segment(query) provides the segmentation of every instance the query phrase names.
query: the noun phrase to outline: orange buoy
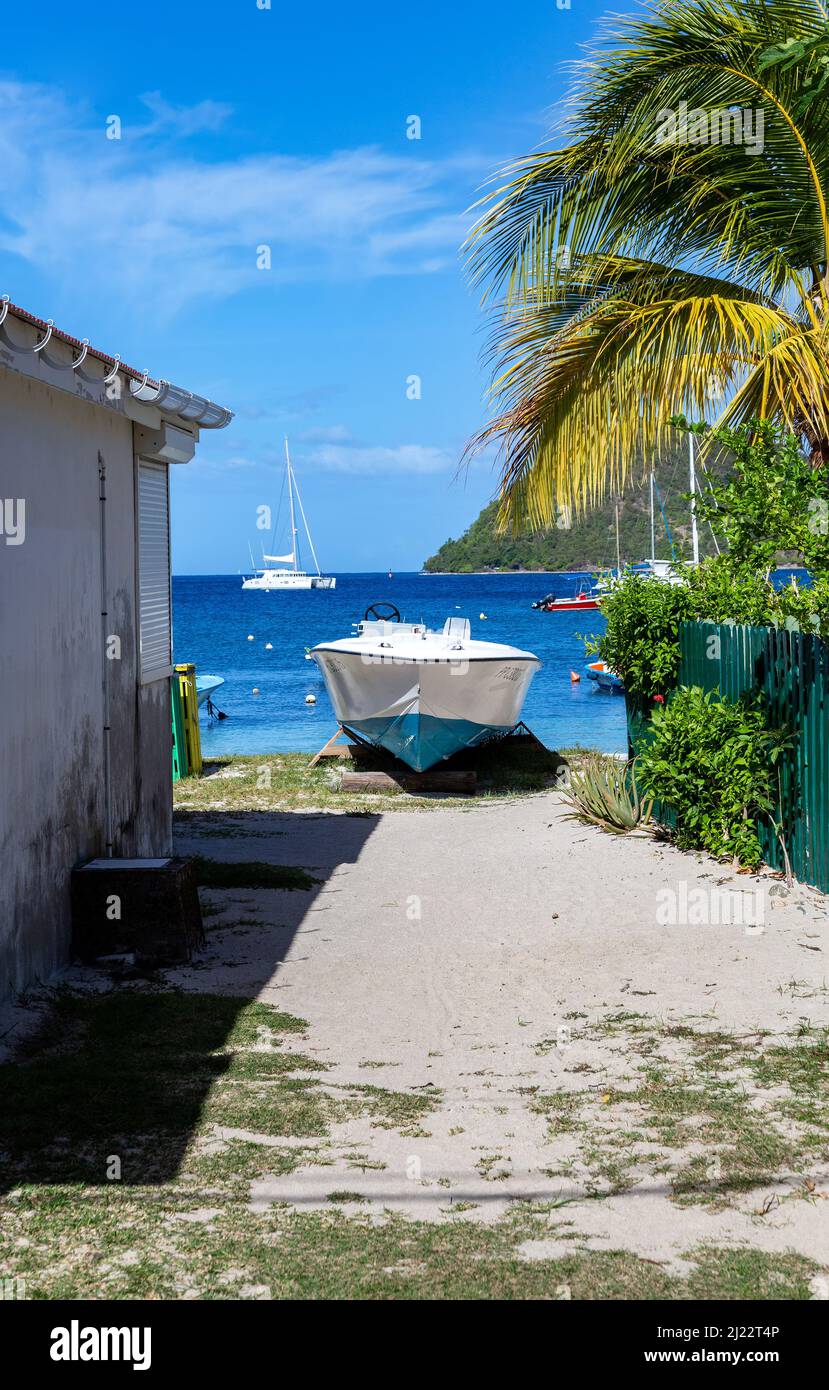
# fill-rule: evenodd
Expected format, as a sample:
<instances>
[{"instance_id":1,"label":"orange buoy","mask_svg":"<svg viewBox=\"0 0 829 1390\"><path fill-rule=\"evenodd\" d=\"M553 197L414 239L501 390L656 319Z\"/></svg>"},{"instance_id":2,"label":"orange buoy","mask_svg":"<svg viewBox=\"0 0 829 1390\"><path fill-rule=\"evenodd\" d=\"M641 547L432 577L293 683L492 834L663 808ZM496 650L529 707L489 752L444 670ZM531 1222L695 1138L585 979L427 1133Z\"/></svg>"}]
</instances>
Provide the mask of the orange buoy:
<instances>
[{"instance_id":1,"label":"orange buoy","mask_svg":"<svg viewBox=\"0 0 829 1390\"><path fill-rule=\"evenodd\" d=\"M575 671L571 670L570 676L571 680L571 683L579 683L581 678L579 673Z\"/></svg>"}]
</instances>

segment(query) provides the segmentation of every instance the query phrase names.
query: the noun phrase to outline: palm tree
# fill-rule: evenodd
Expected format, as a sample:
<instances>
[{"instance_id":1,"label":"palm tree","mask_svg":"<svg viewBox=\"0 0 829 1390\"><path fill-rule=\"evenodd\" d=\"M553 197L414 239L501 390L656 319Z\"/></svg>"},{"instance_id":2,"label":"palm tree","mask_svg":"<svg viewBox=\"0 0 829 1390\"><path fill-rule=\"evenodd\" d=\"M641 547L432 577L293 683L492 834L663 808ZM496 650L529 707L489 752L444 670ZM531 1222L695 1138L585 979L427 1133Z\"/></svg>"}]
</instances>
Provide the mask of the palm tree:
<instances>
[{"instance_id":1,"label":"palm tree","mask_svg":"<svg viewBox=\"0 0 829 1390\"><path fill-rule=\"evenodd\" d=\"M650 461L676 413L717 415L719 423L737 425L755 417L773 418L800 433L815 463L829 461L829 97L821 92L829 70L829 19L819 0L670 0L636 17L616 20L579 67L567 144L528 156L502 173L507 182L488 198L469 242L471 268L494 310L492 395L498 412L469 446L498 441L502 449L502 521L547 526L562 507L582 508L623 485L634 459Z\"/></svg>"}]
</instances>

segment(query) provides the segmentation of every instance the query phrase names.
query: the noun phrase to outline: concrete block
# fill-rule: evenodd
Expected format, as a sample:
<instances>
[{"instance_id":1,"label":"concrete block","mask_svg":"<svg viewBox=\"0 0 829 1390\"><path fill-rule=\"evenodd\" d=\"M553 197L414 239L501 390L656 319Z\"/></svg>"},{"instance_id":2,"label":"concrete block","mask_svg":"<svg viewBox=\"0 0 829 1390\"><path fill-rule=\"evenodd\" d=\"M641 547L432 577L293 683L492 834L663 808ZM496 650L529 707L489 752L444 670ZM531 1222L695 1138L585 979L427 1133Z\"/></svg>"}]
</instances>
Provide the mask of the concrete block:
<instances>
[{"instance_id":1,"label":"concrete block","mask_svg":"<svg viewBox=\"0 0 829 1390\"><path fill-rule=\"evenodd\" d=\"M196 881L191 861L177 857L151 859L95 859L73 870L71 884L72 922L72 954L85 962L104 956L134 953L138 961L147 964L187 961L205 941Z\"/></svg>"}]
</instances>

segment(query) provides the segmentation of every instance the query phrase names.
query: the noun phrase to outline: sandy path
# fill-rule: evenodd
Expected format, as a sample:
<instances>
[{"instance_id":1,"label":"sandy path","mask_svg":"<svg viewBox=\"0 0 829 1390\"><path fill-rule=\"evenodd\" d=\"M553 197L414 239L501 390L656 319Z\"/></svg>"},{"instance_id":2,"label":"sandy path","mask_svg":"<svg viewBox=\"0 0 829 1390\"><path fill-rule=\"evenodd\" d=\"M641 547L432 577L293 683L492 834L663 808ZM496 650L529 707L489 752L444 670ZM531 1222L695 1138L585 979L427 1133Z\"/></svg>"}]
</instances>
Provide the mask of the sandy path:
<instances>
[{"instance_id":1,"label":"sandy path","mask_svg":"<svg viewBox=\"0 0 829 1390\"><path fill-rule=\"evenodd\" d=\"M810 1200L786 1200L758 1219L763 1194L750 1193L723 1211L674 1205L667 1180L645 1171L625 1192L597 1201L583 1198L589 1182L572 1132L553 1132L531 1103L537 1093L602 1089L629 1080L637 1061L635 1039L595 1031L597 1022L621 1012L645 1015L654 1028L677 1021L744 1034L760 1028L789 1035L802 1019L825 1024L829 981L828 899L801 886L785 897L773 881L739 877L708 859L682 854L649 838L615 838L563 818L560 800L553 794L460 810L449 805L432 813L397 811L379 816L281 815L228 817L229 838L189 831L178 838L178 852L302 865L325 880L314 894L242 891L212 895L226 906L226 917L212 919L210 952L199 968L170 972L185 987L250 993L310 1021L302 1047L334 1065L330 1081L377 1085L399 1090L439 1087L443 1097L436 1111L408 1136L354 1120L333 1135L333 1167L308 1166L289 1176L253 1185L254 1206L285 1199L306 1208L323 1204L334 1187L364 1195L378 1215L384 1206L429 1219L446 1219L457 1202L475 1202L471 1216L490 1220L518 1197L569 1202L551 1214L549 1249L528 1249L527 1257L559 1252L561 1233L579 1231L589 1245L633 1250L671 1265L695 1240L744 1241L769 1250L792 1248L829 1265L829 1176L816 1164ZM666 890L699 903L697 889L761 894L762 932L737 925L660 925L656 916ZM220 929L243 914L262 923L240 931ZM787 1175L774 1188L787 1197L803 1175ZM385 1167L360 1170L355 1153Z\"/></svg>"}]
</instances>

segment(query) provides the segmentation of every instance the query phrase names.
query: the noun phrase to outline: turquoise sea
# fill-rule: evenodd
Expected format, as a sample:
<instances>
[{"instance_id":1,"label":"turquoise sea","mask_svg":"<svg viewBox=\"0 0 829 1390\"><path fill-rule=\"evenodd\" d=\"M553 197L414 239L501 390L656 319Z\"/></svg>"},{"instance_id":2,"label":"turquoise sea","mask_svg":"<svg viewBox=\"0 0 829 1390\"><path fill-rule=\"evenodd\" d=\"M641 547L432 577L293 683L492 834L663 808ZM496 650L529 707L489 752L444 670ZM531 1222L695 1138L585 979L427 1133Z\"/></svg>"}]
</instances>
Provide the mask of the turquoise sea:
<instances>
[{"instance_id":1,"label":"turquoise sea","mask_svg":"<svg viewBox=\"0 0 829 1390\"><path fill-rule=\"evenodd\" d=\"M549 747L581 745L618 753L626 750L624 699L601 692L583 674L587 658L579 634L603 632L604 620L598 611L545 613L531 609L532 601L548 593L573 595L595 576L577 573L444 575L347 573L337 576L336 590L275 593L241 590L242 576L178 576L173 578L174 660L195 662L200 673L219 675L226 679L214 701L229 717L212 723L202 712L202 742L206 754L316 751L337 727L317 665L305 659L305 648L350 634L370 603L380 600L393 602L407 621L425 620L430 627L441 628L447 616L465 616L471 620L472 636L513 644L537 654L544 665L535 677L524 708L524 720ZM773 577L776 584L786 583L795 571L778 569ZM570 682L571 669L583 675L580 684ZM314 706L304 703L309 692L317 696ZM800 583L809 579L799 570Z\"/></svg>"},{"instance_id":2,"label":"turquoise sea","mask_svg":"<svg viewBox=\"0 0 829 1390\"><path fill-rule=\"evenodd\" d=\"M601 693L583 675L580 684L571 683L570 670L582 673L587 659L578 633L602 631L604 621L597 610L580 613L544 613L531 609L532 601L549 592L574 595L592 576L575 574L393 575L348 573L337 576L337 589L279 593L242 591L242 576L178 576L173 578L174 660L195 662L199 672L225 677L214 701L229 718L210 722L202 711L202 741L205 754L316 751L337 727L316 663L305 660L305 647L349 635L369 604L379 600L393 601L405 619L441 628L447 616L469 617L474 637L509 643L536 653L544 664L532 684L524 709L524 720L548 746L586 745L621 753L626 746L623 698ZM315 706L304 703L308 692L317 696Z\"/></svg>"}]
</instances>

